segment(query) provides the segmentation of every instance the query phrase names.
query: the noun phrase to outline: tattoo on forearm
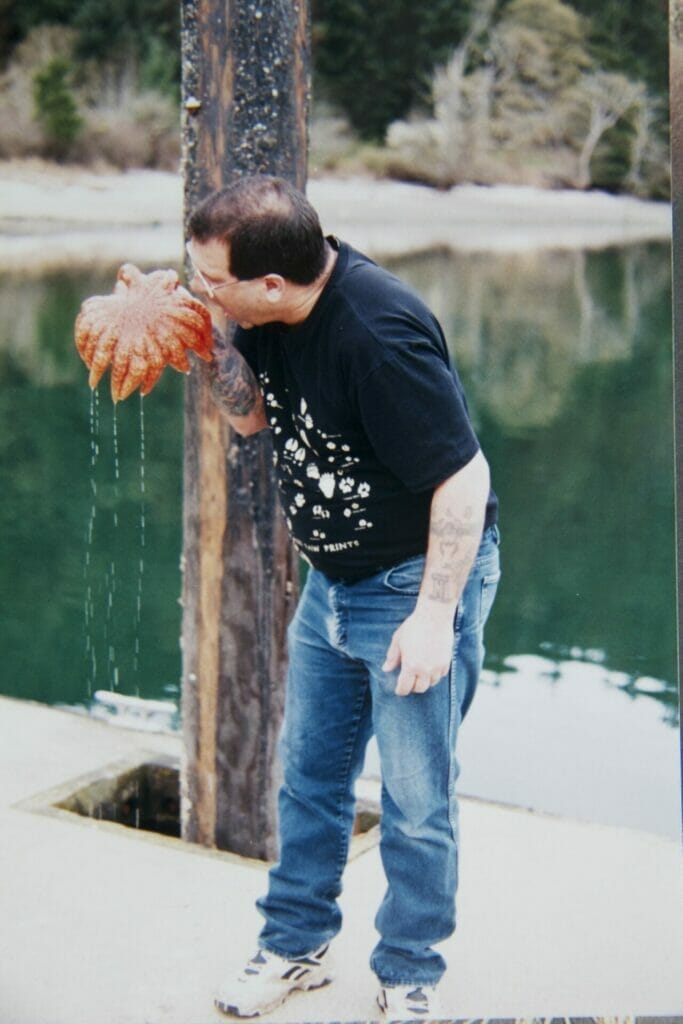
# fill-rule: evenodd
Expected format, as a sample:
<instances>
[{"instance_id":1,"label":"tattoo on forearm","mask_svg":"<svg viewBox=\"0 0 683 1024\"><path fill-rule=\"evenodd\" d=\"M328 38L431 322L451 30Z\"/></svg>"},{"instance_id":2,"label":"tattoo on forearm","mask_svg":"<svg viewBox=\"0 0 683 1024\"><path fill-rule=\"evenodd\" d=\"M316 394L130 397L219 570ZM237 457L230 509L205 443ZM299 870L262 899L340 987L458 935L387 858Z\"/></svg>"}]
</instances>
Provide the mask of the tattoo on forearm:
<instances>
[{"instance_id":1,"label":"tattoo on forearm","mask_svg":"<svg viewBox=\"0 0 683 1024\"><path fill-rule=\"evenodd\" d=\"M479 536L480 528L478 524L459 519L452 511L447 509L444 513L432 517L430 528L430 534L435 540L443 569L452 572L456 572L467 564L471 557L471 539ZM469 507L465 512L466 518L468 512L472 515Z\"/></svg>"},{"instance_id":2,"label":"tattoo on forearm","mask_svg":"<svg viewBox=\"0 0 683 1024\"><path fill-rule=\"evenodd\" d=\"M433 510L430 526L430 550L434 550L437 556L433 569L428 568L426 581L428 585L427 596L432 600L442 603L449 603L454 600L464 582L463 577L469 571L474 555L474 549L478 542L482 524L472 520L472 509L468 506L464 511L464 517L460 518L450 507Z\"/></svg>"},{"instance_id":3,"label":"tattoo on forearm","mask_svg":"<svg viewBox=\"0 0 683 1024\"><path fill-rule=\"evenodd\" d=\"M259 388L253 373L240 353L228 342L223 341L215 350L214 359L210 366L212 392L215 399L229 414L237 416L246 416L255 409L261 397Z\"/></svg>"},{"instance_id":4,"label":"tattoo on forearm","mask_svg":"<svg viewBox=\"0 0 683 1024\"><path fill-rule=\"evenodd\" d=\"M431 573L430 578L432 589L428 596L433 600L444 603L448 603L451 599L452 583L450 575L445 573Z\"/></svg>"}]
</instances>

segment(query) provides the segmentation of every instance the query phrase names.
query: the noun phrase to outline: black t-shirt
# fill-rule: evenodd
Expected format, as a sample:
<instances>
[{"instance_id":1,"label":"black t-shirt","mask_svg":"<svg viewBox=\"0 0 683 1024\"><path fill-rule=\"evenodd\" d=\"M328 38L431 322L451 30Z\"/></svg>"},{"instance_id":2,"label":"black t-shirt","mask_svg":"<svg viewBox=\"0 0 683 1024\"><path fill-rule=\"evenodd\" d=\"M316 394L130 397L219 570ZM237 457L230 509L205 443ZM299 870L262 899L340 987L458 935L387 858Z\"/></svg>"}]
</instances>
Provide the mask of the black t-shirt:
<instances>
[{"instance_id":1,"label":"black t-shirt","mask_svg":"<svg viewBox=\"0 0 683 1024\"><path fill-rule=\"evenodd\" d=\"M272 438L281 500L290 532L299 551L311 564L333 578L357 580L426 550L431 499L435 487L469 462L480 448L468 417L466 401L457 373L451 368L444 336L435 317L407 285L346 244L329 239L339 249L336 265L312 312L304 322L293 327L275 323L236 332L234 342L255 373L264 397ZM487 503L486 527L497 520L497 499L492 490Z\"/></svg>"}]
</instances>

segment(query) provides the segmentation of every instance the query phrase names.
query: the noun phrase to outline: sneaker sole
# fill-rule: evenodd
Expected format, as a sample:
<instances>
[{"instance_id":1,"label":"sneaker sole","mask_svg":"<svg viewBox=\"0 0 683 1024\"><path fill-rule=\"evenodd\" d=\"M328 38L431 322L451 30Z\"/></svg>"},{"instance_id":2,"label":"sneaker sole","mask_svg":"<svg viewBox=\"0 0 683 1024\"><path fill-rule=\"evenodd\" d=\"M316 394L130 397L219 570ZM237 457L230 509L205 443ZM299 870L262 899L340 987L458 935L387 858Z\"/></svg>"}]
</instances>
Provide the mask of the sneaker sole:
<instances>
[{"instance_id":1,"label":"sneaker sole","mask_svg":"<svg viewBox=\"0 0 683 1024\"><path fill-rule=\"evenodd\" d=\"M273 1001L257 1010L249 1013L240 1011L238 1007L230 1004L226 1004L217 999L214 1001L214 1005L220 1012L234 1016L243 1019L252 1019L263 1015L270 1012L279 1006L291 995L296 992L305 992L315 990L324 987L332 982L333 978L331 976L311 984L295 985L285 992L277 996Z\"/></svg>"}]
</instances>

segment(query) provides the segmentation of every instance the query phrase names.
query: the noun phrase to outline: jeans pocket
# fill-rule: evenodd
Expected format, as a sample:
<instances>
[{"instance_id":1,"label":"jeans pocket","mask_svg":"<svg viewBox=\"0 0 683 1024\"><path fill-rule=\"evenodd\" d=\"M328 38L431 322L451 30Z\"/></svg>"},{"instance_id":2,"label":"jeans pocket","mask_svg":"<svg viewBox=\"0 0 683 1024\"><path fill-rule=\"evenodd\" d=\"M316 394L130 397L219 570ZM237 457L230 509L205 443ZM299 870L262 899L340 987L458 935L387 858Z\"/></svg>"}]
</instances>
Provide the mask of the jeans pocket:
<instances>
[{"instance_id":1,"label":"jeans pocket","mask_svg":"<svg viewBox=\"0 0 683 1024\"><path fill-rule=\"evenodd\" d=\"M382 579L383 584L392 591L406 595L417 597L419 592L424 572L425 556L420 555L398 564L386 572Z\"/></svg>"}]
</instances>

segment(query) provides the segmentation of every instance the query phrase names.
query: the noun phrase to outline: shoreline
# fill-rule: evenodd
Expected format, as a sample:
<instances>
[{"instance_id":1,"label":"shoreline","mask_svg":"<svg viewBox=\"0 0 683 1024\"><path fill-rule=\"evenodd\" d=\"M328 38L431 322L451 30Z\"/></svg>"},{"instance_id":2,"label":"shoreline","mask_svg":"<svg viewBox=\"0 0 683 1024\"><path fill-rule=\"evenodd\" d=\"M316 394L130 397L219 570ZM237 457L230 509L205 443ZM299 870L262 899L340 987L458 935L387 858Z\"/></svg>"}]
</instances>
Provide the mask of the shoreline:
<instances>
[{"instance_id":1,"label":"shoreline","mask_svg":"<svg viewBox=\"0 0 683 1024\"><path fill-rule=\"evenodd\" d=\"M597 192L553 191L524 186L493 186L461 185L444 192L424 186L366 177L338 178L310 178L307 190L326 232L336 234L378 259L439 248L471 253L518 253L545 250L597 249L637 242L671 240L671 204ZM148 170L117 172L62 167L34 161L0 161L0 270L25 272L91 265L111 265L127 260L144 264L179 263L182 253L182 175Z\"/></svg>"}]
</instances>

